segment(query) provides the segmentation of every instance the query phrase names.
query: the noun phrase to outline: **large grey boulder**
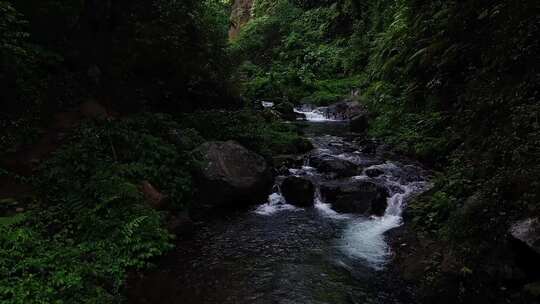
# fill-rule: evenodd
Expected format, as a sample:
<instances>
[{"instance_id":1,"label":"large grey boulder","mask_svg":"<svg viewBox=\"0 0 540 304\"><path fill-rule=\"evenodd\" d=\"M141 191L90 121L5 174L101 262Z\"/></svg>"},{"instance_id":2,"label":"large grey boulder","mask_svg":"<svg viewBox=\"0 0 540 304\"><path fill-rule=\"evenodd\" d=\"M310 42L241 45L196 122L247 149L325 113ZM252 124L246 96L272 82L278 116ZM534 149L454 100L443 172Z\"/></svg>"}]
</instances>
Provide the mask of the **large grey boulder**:
<instances>
[{"instance_id":1,"label":"large grey boulder","mask_svg":"<svg viewBox=\"0 0 540 304\"><path fill-rule=\"evenodd\" d=\"M197 167L196 178L198 191L197 196L197 203L212 207L219 206L240 206L257 203L264 201L272 185L272 175L269 167L263 157L249 150L233 141L222 142L218 141L204 143L194 151L195 158L200 163Z\"/></svg>"},{"instance_id":2,"label":"large grey boulder","mask_svg":"<svg viewBox=\"0 0 540 304\"><path fill-rule=\"evenodd\" d=\"M387 208L387 200L389 193L385 187L370 181L364 180L345 179L341 180L326 182L321 185L321 194L327 203L331 204L334 210L340 212L382 216Z\"/></svg>"},{"instance_id":3,"label":"large grey boulder","mask_svg":"<svg viewBox=\"0 0 540 304\"><path fill-rule=\"evenodd\" d=\"M345 101L330 105L323 110L325 117L336 120L346 120L350 121L350 129L352 132L361 133L365 132L369 126L369 113L366 107L357 101Z\"/></svg>"},{"instance_id":4,"label":"large grey boulder","mask_svg":"<svg viewBox=\"0 0 540 304\"><path fill-rule=\"evenodd\" d=\"M318 169L318 171L324 173L331 174L337 177L348 177L358 175L360 172L359 167L355 164L353 162L335 157L331 155L318 155L310 157L310 165Z\"/></svg>"}]
</instances>

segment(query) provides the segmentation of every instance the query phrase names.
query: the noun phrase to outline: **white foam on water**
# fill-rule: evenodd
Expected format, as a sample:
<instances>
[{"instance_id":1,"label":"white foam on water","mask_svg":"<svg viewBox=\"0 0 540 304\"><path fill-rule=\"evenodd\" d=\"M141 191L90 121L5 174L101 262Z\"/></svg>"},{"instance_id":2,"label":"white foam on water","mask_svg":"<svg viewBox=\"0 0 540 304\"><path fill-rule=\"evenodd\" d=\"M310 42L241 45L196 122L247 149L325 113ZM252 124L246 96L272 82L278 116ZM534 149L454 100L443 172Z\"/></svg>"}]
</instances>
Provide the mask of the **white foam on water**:
<instances>
[{"instance_id":1,"label":"white foam on water","mask_svg":"<svg viewBox=\"0 0 540 304\"><path fill-rule=\"evenodd\" d=\"M400 225L396 217L383 217L374 219L366 218L359 218L350 223L345 230L339 245L340 249L350 258L361 259L368 263L371 267L377 270L381 269L386 261L390 251L387 243L384 238L384 232L385 232Z\"/></svg>"},{"instance_id":2,"label":"white foam on water","mask_svg":"<svg viewBox=\"0 0 540 304\"><path fill-rule=\"evenodd\" d=\"M325 202L321 195L319 187L316 187L314 206L318 213L327 218L338 221L344 225L342 237L337 240L337 248L348 258L354 260L360 260L368 266L376 270L380 270L384 268L391 254L391 249L385 238L385 233L390 230L403 224L402 214L408 200L414 195L426 190L430 187L430 183L426 181L409 181L403 178L403 174L407 174L399 164L388 161L388 162L367 167L366 169L379 169L384 173L375 178L370 178L364 174L350 178L354 180L361 180L372 181L385 186L389 192L390 196L387 200L387 207L383 216L378 217L374 216L369 217L339 213L332 209L331 202ZM269 196L268 202L258 207L254 213L266 216L287 210L305 210L286 203L285 199L279 192L279 187L276 192ZM317 180L319 174L316 168L310 166L308 161L301 168L288 170L292 175L312 177ZM362 164L365 158L361 155L356 155L348 153L343 153L332 156ZM303 114L308 113L308 120L317 121L329 121L316 109L309 112L296 111ZM320 147L316 152L320 154L328 153L332 155L332 151Z\"/></svg>"},{"instance_id":3,"label":"white foam on water","mask_svg":"<svg viewBox=\"0 0 540 304\"><path fill-rule=\"evenodd\" d=\"M348 219L352 218L352 215L346 214L341 214L337 212L331 208L331 204L325 203L321 195L320 190L321 189L317 188L315 194L315 200L314 205L317 210L323 215L329 218L340 220Z\"/></svg>"},{"instance_id":4,"label":"white foam on water","mask_svg":"<svg viewBox=\"0 0 540 304\"><path fill-rule=\"evenodd\" d=\"M273 103L275 102L265 101L261 101L261 105L265 108L273 108L275 104Z\"/></svg>"},{"instance_id":5,"label":"white foam on water","mask_svg":"<svg viewBox=\"0 0 540 304\"><path fill-rule=\"evenodd\" d=\"M359 176L355 176L351 177L351 179L358 180L370 180L370 178L364 175L357 175Z\"/></svg>"},{"instance_id":6,"label":"white foam on water","mask_svg":"<svg viewBox=\"0 0 540 304\"><path fill-rule=\"evenodd\" d=\"M292 168L288 170L292 175L297 176L308 175L312 175L316 173L316 169L312 167L308 166L302 166L302 168L300 169L296 169Z\"/></svg>"},{"instance_id":7,"label":"white foam on water","mask_svg":"<svg viewBox=\"0 0 540 304\"><path fill-rule=\"evenodd\" d=\"M325 109L323 108L316 108L312 110L308 111L303 111L305 110L295 108L294 111L295 113L302 114L305 116L307 121L316 122L322 122L341 121L339 120L331 119L326 116L324 111L321 109Z\"/></svg>"},{"instance_id":8,"label":"white foam on water","mask_svg":"<svg viewBox=\"0 0 540 304\"><path fill-rule=\"evenodd\" d=\"M292 211L302 210L294 206L286 203L285 198L281 194L276 192L269 195L268 202L264 204L258 206L254 211L257 215L267 216L272 215L278 212L287 210Z\"/></svg>"},{"instance_id":9,"label":"white foam on water","mask_svg":"<svg viewBox=\"0 0 540 304\"><path fill-rule=\"evenodd\" d=\"M343 236L340 240L338 246L348 257L356 259L361 259L367 262L367 264L376 270L382 269L387 261L391 253L389 246L386 241L384 236L385 232L402 225L402 213L408 198L412 195L421 191L430 185L426 182L416 182L400 186L404 193L394 193L388 200L388 206L383 217L357 218L350 222L344 231Z\"/></svg>"}]
</instances>

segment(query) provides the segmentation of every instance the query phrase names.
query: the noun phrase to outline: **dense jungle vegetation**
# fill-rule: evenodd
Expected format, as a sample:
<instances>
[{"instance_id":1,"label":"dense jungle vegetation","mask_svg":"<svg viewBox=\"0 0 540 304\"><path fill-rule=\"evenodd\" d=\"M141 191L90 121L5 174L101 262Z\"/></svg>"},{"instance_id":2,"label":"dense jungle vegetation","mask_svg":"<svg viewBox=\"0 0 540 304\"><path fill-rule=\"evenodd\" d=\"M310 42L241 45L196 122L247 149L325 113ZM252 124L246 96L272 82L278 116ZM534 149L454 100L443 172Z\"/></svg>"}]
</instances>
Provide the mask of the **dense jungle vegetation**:
<instances>
[{"instance_id":1,"label":"dense jungle vegetation","mask_svg":"<svg viewBox=\"0 0 540 304\"><path fill-rule=\"evenodd\" d=\"M253 20L247 24L231 47L232 57L242 63L235 77L242 80L244 95L252 98L273 97L295 102L326 104L353 97L367 105L373 116L369 132L374 136L384 139L398 150L422 160L439 171L434 189L411 205L409 215L417 230L436 239L442 239L457 260L463 274L460 291L452 296L453 301L463 300L459 294L485 293L479 292L486 279L500 282L505 275L489 269L493 263L505 264L508 258L506 233L511 221L528 216L539 215L540 167L537 161L540 155L538 38L539 31L538 4L533 1L451 1L389 0L351 1L253 1ZM439 286L440 269L434 266L425 277L426 290L433 289L436 293L450 286ZM360 96L350 96L351 90L357 90Z\"/></svg>"},{"instance_id":2,"label":"dense jungle vegetation","mask_svg":"<svg viewBox=\"0 0 540 304\"><path fill-rule=\"evenodd\" d=\"M236 37L228 38L232 2L213 0L172 0L132 1L0 0L0 197L0 303L121 303L128 272L150 268L155 260L174 246L174 237L166 228L168 213L150 208L137 185L147 179L171 199L170 209L179 212L190 208L197 185L191 172L197 164L190 151L204 141L233 139L268 159L274 154L295 153L302 140L296 126L280 124L280 118L253 110L252 100L271 99L280 104L303 104L327 105L342 100L356 99L370 110L369 135L384 140L400 153L413 157L436 171L434 188L411 204L407 214L415 233L440 243L459 271L448 275L441 259L435 258L419 283L432 299L451 293L450 301L470 303L471 299L492 301L508 288L521 289L521 281L508 283L504 273L492 265L510 265L507 232L511 222L540 215L540 157L539 48L540 26L537 1L312 0L250 0L249 20ZM107 117L69 117L69 129L62 114L87 103L102 105ZM46 145L47 154L31 150ZM43 142L49 135L60 139Z\"/></svg>"},{"instance_id":3,"label":"dense jungle vegetation","mask_svg":"<svg viewBox=\"0 0 540 304\"><path fill-rule=\"evenodd\" d=\"M148 267L152 259L172 248L173 236L165 229L166 215L149 207L137 187L141 180L149 180L171 198L173 210L184 210L189 206L194 188L191 173L193 162L189 151L205 140L235 140L264 155L283 149L291 142L300 140L296 131L248 111L222 113L223 109L239 109L239 103L229 79L230 66L226 50L229 12L226 4L216 1L46 1L0 1L0 95L2 106L0 135L2 166L0 173L0 303L119 303L128 270ZM71 109L88 102L103 105L111 115L80 117ZM17 193L19 185L32 185L25 193ZM200 114L180 115L199 110L213 110ZM54 150L52 155L40 153L39 149ZM182 137L171 135L170 130L176 130ZM14 213L18 207L26 212ZM41 140L53 136L54 140Z\"/></svg>"}]
</instances>

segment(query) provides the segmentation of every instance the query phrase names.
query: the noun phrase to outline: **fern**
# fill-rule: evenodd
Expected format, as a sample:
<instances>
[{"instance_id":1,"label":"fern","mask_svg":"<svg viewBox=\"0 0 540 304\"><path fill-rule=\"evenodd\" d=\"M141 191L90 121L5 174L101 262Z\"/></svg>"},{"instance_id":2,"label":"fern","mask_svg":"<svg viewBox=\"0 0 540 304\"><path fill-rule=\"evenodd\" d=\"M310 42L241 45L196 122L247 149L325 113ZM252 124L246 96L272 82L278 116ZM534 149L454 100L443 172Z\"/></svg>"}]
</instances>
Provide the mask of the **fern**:
<instances>
[{"instance_id":1,"label":"fern","mask_svg":"<svg viewBox=\"0 0 540 304\"><path fill-rule=\"evenodd\" d=\"M124 225L122 229L122 233L124 241L124 242L128 244L133 242L133 234L140 228L144 221L148 219L148 216L141 216L134 219L128 223Z\"/></svg>"}]
</instances>

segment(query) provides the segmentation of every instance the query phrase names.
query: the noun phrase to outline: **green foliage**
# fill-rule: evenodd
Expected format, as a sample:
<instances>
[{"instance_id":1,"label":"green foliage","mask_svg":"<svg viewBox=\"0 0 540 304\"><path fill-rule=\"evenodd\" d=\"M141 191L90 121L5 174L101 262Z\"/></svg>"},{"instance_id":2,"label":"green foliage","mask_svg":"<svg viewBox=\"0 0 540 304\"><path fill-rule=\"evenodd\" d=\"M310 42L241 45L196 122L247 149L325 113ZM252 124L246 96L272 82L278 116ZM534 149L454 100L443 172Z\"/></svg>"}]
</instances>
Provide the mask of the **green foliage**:
<instances>
[{"instance_id":1,"label":"green foliage","mask_svg":"<svg viewBox=\"0 0 540 304\"><path fill-rule=\"evenodd\" d=\"M338 5L318 6L303 11L304 4L284 0L276 2L264 1L255 1L254 18L243 28L238 38L233 41L230 47L230 53L240 64L236 73L238 78L242 80L243 96L252 99L281 97L297 103L304 99L309 99L316 103L324 104L341 98L357 85L349 80L356 70L351 63L356 61L352 49L356 47L356 40L340 39L329 39L341 31L340 26L344 8Z\"/></svg>"},{"instance_id":2,"label":"green foliage","mask_svg":"<svg viewBox=\"0 0 540 304\"><path fill-rule=\"evenodd\" d=\"M230 112L220 111L210 111L184 115L182 118L182 125L188 127L196 129L202 136L209 140L234 140L248 148L267 157L279 154L285 154L303 152L306 146L305 139L299 136L295 126L290 124L286 124L273 118L267 119L260 113L249 111Z\"/></svg>"},{"instance_id":3,"label":"green foliage","mask_svg":"<svg viewBox=\"0 0 540 304\"><path fill-rule=\"evenodd\" d=\"M70 137L69 142L44 163L34 181L39 194L39 209L32 209L22 215L0 219L0 302L5 303L115 303L120 302L127 271L149 267L151 259L172 248L172 237L164 228L164 215L150 207L138 188L142 181L147 180L170 198L172 212L187 208L192 198L191 170L193 165L190 151L205 140L236 140L250 148L267 156L273 153L292 153L306 145L294 127L250 111L234 112L213 111L182 115L178 122L164 114L142 114L119 121L100 120L85 123Z\"/></svg>"},{"instance_id":4,"label":"green foliage","mask_svg":"<svg viewBox=\"0 0 540 304\"><path fill-rule=\"evenodd\" d=\"M32 65L39 64L35 50L28 43L29 35L25 29L27 23L19 12L8 2L0 0L0 105L3 109L0 113L0 150L0 156L6 153L16 151L19 145L31 142L37 137L35 130L36 120L30 116L17 116L21 112L32 112L39 101L38 91L40 86L39 75L34 75Z\"/></svg>"},{"instance_id":5,"label":"green foliage","mask_svg":"<svg viewBox=\"0 0 540 304\"><path fill-rule=\"evenodd\" d=\"M139 105L156 106L169 110L190 109L196 107L209 107L211 103L227 102L228 59L225 52L228 22L226 6L219 1L183 1L155 0L153 1L136 1L126 6L126 10L118 13L121 17L119 22L120 26L114 31L118 38L112 56L113 67L109 76L117 91L118 96L130 103L137 101Z\"/></svg>"},{"instance_id":6,"label":"green foliage","mask_svg":"<svg viewBox=\"0 0 540 304\"><path fill-rule=\"evenodd\" d=\"M144 267L148 258L155 256L170 248L168 234L159 227L160 223L158 215L151 215L154 219L133 227L128 226L131 222L121 226L122 218L118 219L119 224L108 235L93 239L81 240L68 227L50 237L48 231L33 227L23 227L1 228L0 268L2 268L0 295L3 303L117 303L121 285L125 278L127 269ZM133 235L128 235L123 231L128 228L133 229ZM41 214L30 214L35 217ZM94 223L99 225L102 221ZM135 216L132 212L129 216Z\"/></svg>"},{"instance_id":7,"label":"green foliage","mask_svg":"<svg viewBox=\"0 0 540 304\"><path fill-rule=\"evenodd\" d=\"M0 227L4 227L4 228L13 226L18 224L22 222L26 219L26 216L23 214L18 214L14 216L4 217L0 217Z\"/></svg>"},{"instance_id":8,"label":"green foliage","mask_svg":"<svg viewBox=\"0 0 540 304\"><path fill-rule=\"evenodd\" d=\"M540 167L537 160L540 156L539 92L536 86L539 81L538 38L540 32L535 1L421 1L417 0L331 1L286 1L296 17L291 20L281 17L280 5L271 6L269 1L262 1L266 6L257 10L255 16L232 46L231 50L250 50L234 57L242 59L236 74L243 84L243 95L252 99L276 97L297 102L324 104L342 99L353 87L361 93L360 99L374 115L370 128L370 135L383 138L400 152L417 158L440 171L433 190L410 204L410 211L417 228L447 241L463 262L479 264L505 241L508 225L517 219L540 215L538 202ZM264 36L264 44L254 42Z\"/></svg>"},{"instance_id":9,"label":"green foliage","mask_svg":"<svg viewBox=\"0 0 540 304\"><path fill-rule=\"evenodd\" d=\"M23 30L23 26L26 24L22 19L20 14L13 8L9 2L1 1L0 4L0 51L2 54L2 59L7 59L3 56L10 58L23 56L27 52L24 48L23 43L29 35Z\"/></svg>"},{"instance_id":10,"label":"green foliage","mask_svg":"<svg viewBox=\"0 0 540 304\"><path fill-rule=\"evenodd\" d=\"M39 122L34 117L22 117L17 119L8 119L4 120L0 119L0 127L3 131L0 135L0 157L5 155L5 154L18 152L22 146L36 142L40 136L37 126Z\"/></svg>"},{"instance_id":11,"label":"green foliage","mask_svg":"<svg viewBox=\"0 0 540 304\"><path fill-rule=\"evenodd\" d=\"M375 36L367 67L370 80L365 82L363 99L377 116L372 126L371 134L385 138L403 152L420 158L443 171L432 192L411 205L411 210L418 228L444 236L468 261L484 257L503 241L509 224L513 219L539 213L534 200L539 189L534 177L538 175L540 168L535 160L540 152L535 144L540 141L540 131L537 119L540 109L537 104L538 91L529 84L538 75L538 65L531 50L538 47L538 42L530 38L538 33L539 28L532 13L532 0L513 4L497 1L488 4L481 1L470 1L465 4L457 1L440 2L401 1L384 9L385 14L392 16Z\"/></svg>"},{"instance_id":12,"label":"green foliage","mask_svg":"<svg viewBox=\"0 0 540 304\"><path fill-rule=\"evenodd\" d=\"M45 126L51 114L77 105L90 98L95 99L121 112L130 112L144 107L169 111L188 110L199 108L236 106L236 101L231 95L228 58L226 52L229 5L220 0L188 1L155 0L126 2L46 0L42 1L19 0L15 1L0 1L0 97L2 109L0 116L0 128L7 130L6 135L1 131L1 151L12 150L29 141L25 134L19 134L19 127L34 130Z\"/></svg>"},{"instance_id":13,"label":"green foliage","mask_svg":"<svg viewBox=\"0 0 540 304\"><path fill-rule=\"evenodd\" d=\"M213 112L182 115L181 124L167 115L149 114L86 122L73 131L66 143L45 162L31 179L38 195L33 206L26 206L24 214L0 218L0 303L117 303L122 301L122 291L128 271L149 267L152 259L172 248L172 237L164 228L164 214L151 208L145 200L139 188L141 182L147 180L168 197L172 213L187 208L192 199L192 158L189 152L205 139L220 140L234 139L266 156L276 153L292 153L306 146L293 126L281 124L271 116L249 112ZM124 113L146 108L175 111L232 106L229 91L229 59L225 50L228 25L228 4L222 0L176 1L164 0L117 2L47 0L38 2L23 0L19 1L0 1L0 94L3 109L0 118L0 156L16 153L21 147L40 138L40 129L51 124L50 116L90 98ZM281 8L281 12L292 22L296 12ZM11 213L12 205L0 207L3 215Z\"/></svg>"},{"instance_id":14,"label":"green foliage","mask_svg":"<svg viewBox=\"0 0 540 304\"><path fill-rule=\"evenodd\" d=\"M0 1L0 99L3 110L0 116L0 121L4 125L6 119L13 111L17 107L15 103L8 103L13 99L20 102L23 97L24 93L29 94L35 88L27 84L30 70L28 66L33 62L33 55L27 43L29 35L25 30L26 22L21 14L8 2L4 1Z\"/></svg>"},{"instance_id":15,"label":"green foliage","mask_svg":"<svg viewBox=\"0 0 540 304\"><path fill-rule=\"evenodd\" d=\"M40 207L19 216L0 220L0 300L4 303L115 303L119 301L128 270L148 267L150 259L159 255L172 248L170 235L163 227L163 215L152 209L144 200L138 186L142 180L149 180L159 189L171 197L173 208L183 209L191 198L190 156L170 135L172 130L180 130L179 125L167 116L147 114L117 122L102 121L85 124L74 134L69 143L56 153L41 169L41 173L36 179L36 185L40 191ZM187 137L196 137L192 131L181 133Z\"/></svg>"},{"instance_id":16,"label":"green foliage","mask_svg":"<svg viewBox=\"0 0 540 304\"><path fill-rule=\"evenodd\" d=\"M153 114L145 114L138 117L118 122L96 122L82 127L72 139L72 144L66 147L44 166L44 174L39 182L43 185L43 190L50 194L50 200L56 200L56 192L87 193L97 200L101 199L105 204L115 199L109 196L118 190L122 193L128 193L133 190L132 183L137 183L144 179L152 181L158 188L173 194L178 203L189 201L190 179L189 172L190 159L188 153L181 151L169 134L170 130L179 130L180 126L169 117L165 115ZM86 181L95 182L95 186L91 183Z\"/></svg>"},{"instance_id":17,"label":"green foliage","mask_svg":"<svg viewBox=\"0 0 540 304\"><path fill-rule=\"evenodd\" d=\"M350 94L352 89L356 87L363 81L361 76L356 76L352 77L338 79L332 79L315 81L314 86L314 92L309 95L302 98L301 101L303 103L307 103L317 105L327 105L342 100L346 96Z\"/></svg>"}]
</instances>

